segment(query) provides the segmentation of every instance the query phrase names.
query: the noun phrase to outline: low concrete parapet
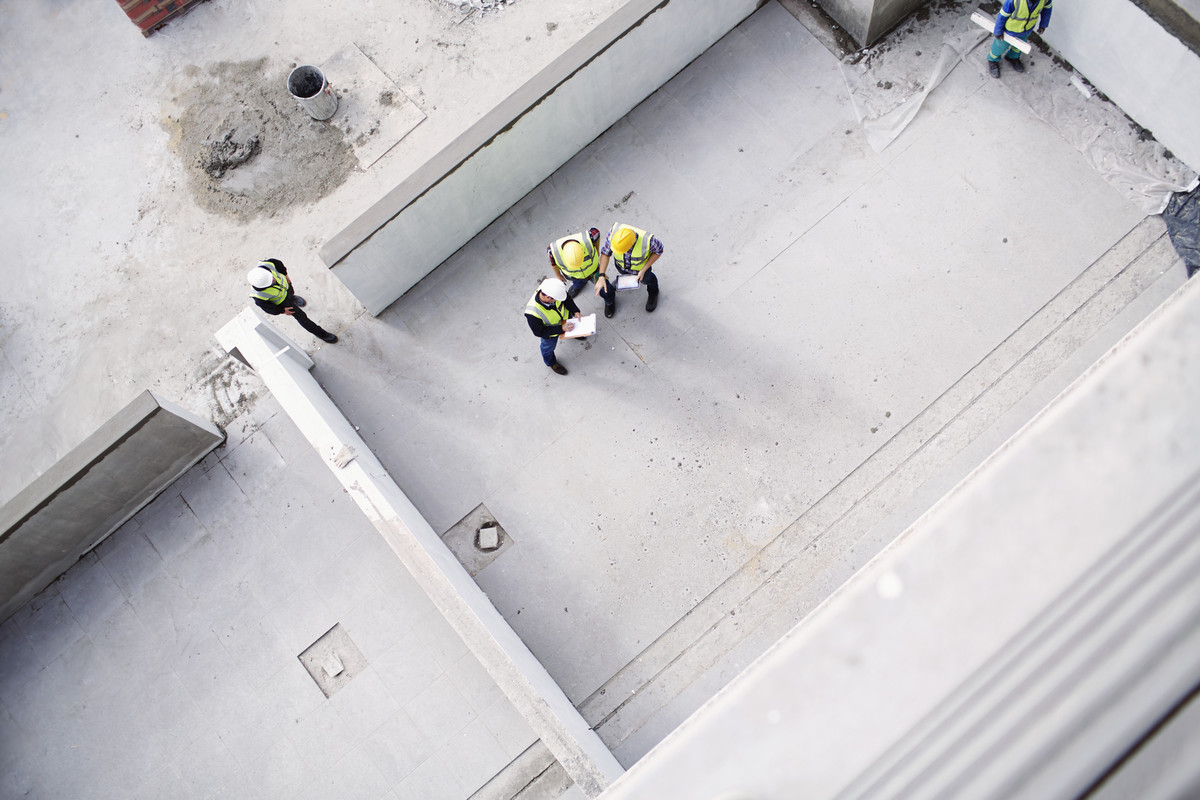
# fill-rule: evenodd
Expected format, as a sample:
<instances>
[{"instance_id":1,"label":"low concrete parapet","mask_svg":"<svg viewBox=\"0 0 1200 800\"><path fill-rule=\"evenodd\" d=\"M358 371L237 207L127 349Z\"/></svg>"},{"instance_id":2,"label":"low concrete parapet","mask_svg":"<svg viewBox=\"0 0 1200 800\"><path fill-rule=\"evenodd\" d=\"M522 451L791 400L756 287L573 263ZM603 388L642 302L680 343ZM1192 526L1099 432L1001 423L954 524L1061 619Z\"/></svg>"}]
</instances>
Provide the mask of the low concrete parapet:
<instances>
[{"instance_id":1,"label":"low concrete parapet","mask_svg":"<svg viewBox=\"0 0 1200 800\"><path fill-rule=\"evenodd\" d=\"M212 424L145 391L0 509L0 622L6 618L134 515L176 479L224 441L223 433Z\"/></svg>"},{"instance_id":2,"label":"low concrete parapet","mask_svg":"<svg viewBox=\"0 0 1200 800\"><path fill-rule=\"evenodd\" d=\"M753 12L763 0L631 0L463 133L366 212L323 246L319 255L370 313L377 315L588 144Z\"/></svg>"},{"instance_id":3,"label":"low concrete parapet","mask_svg":"<svg viewBox=\"0 0 1200 800\"><path fill-rule=\"evenodd\" d=\"M309 371L314 361L294 342L248 308L216 333L221 346L255 370L279 403L477 659L585 795L595 797L624 772L623 768L459 561L395 482Z\"/></svg>"}]
</instances>

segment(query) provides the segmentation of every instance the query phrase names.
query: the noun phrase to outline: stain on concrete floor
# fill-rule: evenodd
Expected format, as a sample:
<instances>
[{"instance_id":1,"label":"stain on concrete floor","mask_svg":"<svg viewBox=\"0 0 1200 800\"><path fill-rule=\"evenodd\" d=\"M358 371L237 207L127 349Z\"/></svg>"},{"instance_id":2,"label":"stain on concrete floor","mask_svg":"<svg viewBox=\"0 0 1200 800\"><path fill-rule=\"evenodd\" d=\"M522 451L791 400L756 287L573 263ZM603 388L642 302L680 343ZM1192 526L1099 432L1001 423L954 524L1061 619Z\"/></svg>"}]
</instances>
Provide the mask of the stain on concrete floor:
<instances>
[{"instance_id":1,"label":"stain on concrete floor","mask_svg":"<svg viewBox=\"0 0 1200 800\"><path fill-rule=\"evenodd\" d=\"M287 92L286 78L293 66L270 66L265 58L251 61L217 63L206 72L188 71L194 82L174 100L182 110L177 117L165 116L163 121L171 136L171 146L184 164L192 196L199 207L211 213L245 222L261 217L271 217L294 206L320 200L345 181L357 164L351 145L334 125L313 120Z\"/></svg>"}]
</instances>

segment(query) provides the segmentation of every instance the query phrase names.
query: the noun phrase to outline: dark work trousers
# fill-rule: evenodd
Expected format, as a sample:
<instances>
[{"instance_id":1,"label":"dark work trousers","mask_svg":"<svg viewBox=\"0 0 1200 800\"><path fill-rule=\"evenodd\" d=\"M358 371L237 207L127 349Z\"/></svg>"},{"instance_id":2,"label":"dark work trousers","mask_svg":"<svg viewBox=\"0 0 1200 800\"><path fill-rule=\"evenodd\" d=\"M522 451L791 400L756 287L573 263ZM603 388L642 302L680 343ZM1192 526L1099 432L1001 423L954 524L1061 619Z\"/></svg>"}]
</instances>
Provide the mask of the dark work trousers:
<instances>
[{"instance_id":1,"label":"dark work trousers","mask_svg":"<svg viewBox=\"0 0 1200 800\"><path fill-rule=\"evenodd\" d=\"M579 293L584 286L596 283L596 273L594 273L586 278L567 278L570 282L569 287L569 292L572 297ZM615 290L611 281L606 280L605 287L601 290L599 294L606 307L613 305L615 301Z\"/></svg>"},{"instance_id":2,"label":"dark work trousers","mask_svg":"<svg viewBox=\"0 0 1200 800\"><path fill-rule=\"evenodd\" d=\"M320 338L327 338L330 334L324 329L309 318L302 309L293 307L294 311L290 316L304 328L308 332Z\"/></svg>"}]
</instances>

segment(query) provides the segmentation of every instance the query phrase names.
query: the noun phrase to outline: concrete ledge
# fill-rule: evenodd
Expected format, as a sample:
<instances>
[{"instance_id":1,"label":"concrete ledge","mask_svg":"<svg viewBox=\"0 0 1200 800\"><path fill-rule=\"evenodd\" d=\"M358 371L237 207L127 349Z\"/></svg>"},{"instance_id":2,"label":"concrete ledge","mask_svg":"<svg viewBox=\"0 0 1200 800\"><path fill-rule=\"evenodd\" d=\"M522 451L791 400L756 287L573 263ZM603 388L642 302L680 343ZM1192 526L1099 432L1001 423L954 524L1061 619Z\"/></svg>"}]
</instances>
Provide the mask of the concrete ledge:
<instances>
[{"instance_id":1,"label":"concrete ledge","mask_svg":"<svg viewBox=\"0 0 1200 800\"><path fill-rule=\"evenodd\" d=\"M754 11L763 0L632 0L510 96L321 248L320 256L371 314L379 313L594 139Z\"/></svg>"},{"instance_id":2,"label":"concrete ledge","mask_svg":"<svg viewBox=\"0 0 1200 800\"><path fill-rule=\"evenodd\" d=\"M0 621L10 615L136 513L188 469L223 442L224 436L215 426L145 391L95 432L0 509Z\"/></svg>"},{"instance_id":3,"label":"concrete ledge","mask_svg":"<svg viewBox=\"0 0 1200 800\"><path fill-rule=\"evenodd\" d=\"M605 799L675 796L850 798L887 797L1079 798L1200 684L1200 487L1200 417L1200 284L1189 282L873 561L613 785Z\"/></svg>"},{"instance_id":4,"label":"concrete ledge","mask_svg":"<svg viewBox=\"0 0 1200 800\"><path fill-rule=\"evenodd\" d=\"M217 338L228 353L236 350L259 375L278 402L493 679L577 785L589 797L597 796L624 771L568 698L378 461L309 371L313 363L294 342L248 308L217 332Z\"/></svg>"}]
</instances>

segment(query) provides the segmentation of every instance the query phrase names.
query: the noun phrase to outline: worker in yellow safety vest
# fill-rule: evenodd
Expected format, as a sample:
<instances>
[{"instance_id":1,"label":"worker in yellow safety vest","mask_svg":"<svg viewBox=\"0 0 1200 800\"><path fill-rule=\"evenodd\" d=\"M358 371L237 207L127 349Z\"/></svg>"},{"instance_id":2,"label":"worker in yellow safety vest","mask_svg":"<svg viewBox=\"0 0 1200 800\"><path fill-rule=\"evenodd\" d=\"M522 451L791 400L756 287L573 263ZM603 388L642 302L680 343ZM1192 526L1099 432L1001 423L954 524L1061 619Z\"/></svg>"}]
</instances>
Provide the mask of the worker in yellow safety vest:
<instances>
[{"instance_id":1,"label":"worker in yellow safety vest","mask_svg":"<svg viewBox=\"0 0 1200 800\"><path fill-rule=\"evenodd\" d=\"M339 338L315 323L301 309L306 305L306 301L295 293L292 285L287 276L287 271L280 259L264 259L247 274L247 279L254 291L251 296L257 306L266 313L272 315L284 314L293 318L308 332L328 343L335 343Z\"/></svg>"},{"instance_id":2,"label":"worker in yellow safety vest","mask_svg":"<svg viewBox=\"0 0 1200 800\"><path fill-rule=\"evenodd\" d=\"M648 297L645 308L647 312L653 312L656 308L659 291L658 277L651 270L652 265L660 258L664 250L662 242L645 231L623 223L614 223L600 251L599 272L606 273L610 258L621 274L636 274L638 282L646 286Z\"/></svg>"},{"instance_id":3,"label":"worker in yellow safety vest","mask_svg":"<svg viewBox=\"0 0 1200 800\"><path fill-rule=\"evenodd\" d=\"M525 308L526 321L534 335L539 337L542 357L546 366L559 375L568 375L567 369L556 360L555 351L559 337L573 328L581 314L573 300L569 297L566 285L562 281L552 278L543 280Z\"/></svg>"},{"instance_id":4,"label":"worker in yellow safety vest","mask_svg":"<svg viewBox=\"0 0 1200 800\"><path fill-rule=\"evenodd\" d=\"M600 231L594 227L589 229L586 236L582 232L560 238L546 249L556 277L568 285L568 295L574 298L590 278L595 284L595 293L602 298L605 308L605 316L611 318L615 310L615 290L604 273L598 270Z\"/></svg>"},{"instance_id":5,"label":"worker in yellow safety vest","mask_svg":"<svg viewBox=\"0 0 1200 800\"><path fill-rule=\"evenodd\" d=\"M1043 34L1050 22L1052 7L1052 0L1006 0L996 18L993 35L994 39L988 57L988 66L991 77L1000 79L1000 61L1005 59L1016 73L1025 73L1025 64L1021 60L1021 52L1004 40L1005 34L1025 42L1036 27L1038 35Z\"/></svg>"}]
</instances>

